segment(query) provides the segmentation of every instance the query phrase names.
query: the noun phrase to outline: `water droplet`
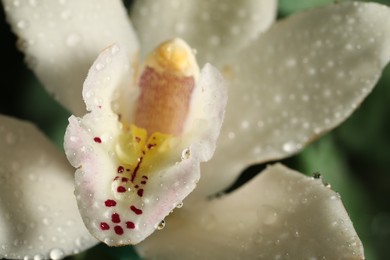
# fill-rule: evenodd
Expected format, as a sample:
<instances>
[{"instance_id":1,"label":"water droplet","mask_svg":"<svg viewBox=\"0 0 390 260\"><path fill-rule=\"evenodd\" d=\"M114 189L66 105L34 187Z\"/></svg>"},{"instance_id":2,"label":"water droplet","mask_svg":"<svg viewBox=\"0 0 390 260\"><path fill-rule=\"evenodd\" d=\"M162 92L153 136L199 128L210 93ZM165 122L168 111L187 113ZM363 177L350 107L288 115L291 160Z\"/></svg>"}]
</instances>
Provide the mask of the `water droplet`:
<instances>
[{"instance_id":1,"label":"water droplet","mask_svg":"<svg viewBox=\"0 0 390 260\"><path fill-rule=\"evenodd\" d=\"M165 227L166 223L165 220L163 220L158 224L157 229L157 230L161 230Z\"/></svg>"},{"instance_id":2,"label":"water droplet","mask_svg":"<svg viewBox=\"0 0 390 260\"><path fill-rule=\"evenodd\" d=\"M37 6L37 0L29 0L29 4L34 7Z\"/></svg>"},{"instance_id":3,"label":"water droplet","mask_svg":"<svg viewBox=\"0 0 390 260\"><path fill-rule=\"evenodd\" d=\"M249 127L249 122L246 120L245 120L241 122L241 128L244 129L248 129Z\"/></svg>"},{"instance_id":4,"label":"water droplet","mask_svg":"<svg viewBox=\"0 0 390 260\"><path fill-rule=\"evenodd\" d=\"M264 221L263 219L264 224L268 225L272 225L272 224L276 223L277 219L278 219L278 215L275 211L271 211L264 219Z\"/></svg>"},{"instance_id":5,"label":"water droplet","mask_svg":"<svg viewBox=\"0 0 390 260\"><path fill-rule=\"evenodd\" d=\"M64 256L64 252L60 249L56 248L58 249L52 249L49 254L50 258L54 260L62 259Z\"/></svg>"},{"instance_id":6,"label":"water droplet","mask_svg":"<svg viewBox=\"0 0 390 260\"><path fill-rule=\"evenodd\" d=\"M294 58L290 58L286 60L285 63L286 66L292 68L290 67L295 67L297 63L296 59Z\"/></svg>"},{"instance_id":7,"label":"water droplet","mask_svg":"<svg viewBox=\"0 0 390 260\"><path fill-rule=\"evenodd\" d=\"M120 50L120 48L116 45L114 45L111 49L111 54L113 55L117 54Z\"/></svg>"},{"instance_id":8,"label":"water droplet","mask_svg":"<svg viewBox=\"0 0 390 260\"><path fill-rule=\"evenodd\" d=\"M282 148L284 152L290 153L295 151L299 148L297 144L295 142L291 141L288 142L284 143L286 144L283 144Z\"/></svg>"},{"instance_id":9,"label":"water droplet","mask_svg":"<svg viewBox=\"0 0 390 260\"><path fill-rule=\"evenodd\" d=\"M17 22L17 27L20 29L24 29L28 26L28 22L25 21L25 20L21 20Z\"/></svg>"},{"instance_id":10,"label":"water droplet","mask_svg":"<svg viewBox=\"0 0 390 260\"><path fill-rule=\"evenodd\" d=\"M181 202L177 204L176 207L177 208L182 208L184 204L182 203L184 202Z\"/></svg>"},{"instance_id":11,"label":"water droplet","mask_svg":"<svg viewBox=\"0 0 390 260\"><path fill-rule=\"evenodd\" d=\"M50 218L43 218L42 221L43 224L46 225L50 225L52 222Z\"/></svg>"},{"instance_id":12,"label":"water droplet","mask_svg":"<svg viewBox=\"0 0 390 260\"><path fill-rule=\"evenodd\" d=\"M105 66L105 65L101 63L97 63L95 66L95 68L97 71L101 71Z\"/></svg>"},{"instance_id":13,"label":"water droplet","mask_svg":"<svg viewBox=\"0 0 390 260\"><path fill-rule=\"evenodd\" d=\"M44 259L43 255L39 254L35 255L33 259L36 260L40 260Z\"/></svg>"},{"instance_id":14,"label":"water droplet","mask_svg":"<svg viewBox=\"0 0 390 260\"><path fill-rule=\"evenodd\" d=\"M187 148L185 149L184 149L181 156L181 160L189 159L191 154L190 151L190 150L191 149Z\"/></svg>"},{"instance_id":15,"label":"water droplet","mask_svg":"<svg viewBox=\"0 0 390 260\"><path fill-rule=\"evenodd\" d=\"M77 34L70 34L66 39L66 45L69 47L75 47L80 41L80 36Z\"/></svg>"}]
</instances>

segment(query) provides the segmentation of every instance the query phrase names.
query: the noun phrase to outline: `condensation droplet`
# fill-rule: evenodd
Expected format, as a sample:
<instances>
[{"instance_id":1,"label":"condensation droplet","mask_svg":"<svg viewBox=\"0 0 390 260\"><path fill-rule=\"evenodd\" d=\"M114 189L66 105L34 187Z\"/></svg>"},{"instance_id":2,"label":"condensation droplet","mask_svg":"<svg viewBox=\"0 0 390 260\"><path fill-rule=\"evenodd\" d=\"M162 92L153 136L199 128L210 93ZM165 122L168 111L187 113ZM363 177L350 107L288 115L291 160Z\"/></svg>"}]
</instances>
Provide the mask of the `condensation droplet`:
<instances>
[{"instance_id":1,"label":"condensation droplet","mask_svg":"<svg viewBox=\"0 0 390 260\"><path fill-rule=\"evenodd\" d=\"M182 208L184 204L182 203L184 202L181 202L177 204L176 207L177 208Z\"/></svg>"},{"instance_id":2,"label":"condensation droplet","mask_svg":"<svg viewBox=\"0 0 390 260\"><path fill-rule=\"evenodd\" d=\"M264 224L268 225L272 225L272 224L276 223L277 219L278 219L278 215L275 211L271 211L264 219L264 221L263 219Z\"/></svg>"},{"instance_id":3,"label":"condensation droplet","mask_svg":"<svg viewBox=\"0 0 390 260\"><path fill-rule=\"evenodd\" d=\"M70 34L66 39L66 45L69 47L75 47L80 41L80 36L77 34Z\"/></svg>"},{"instance_id":4,"label":"condensation droplet","mask_svg":"<svg viewBox=\"0 0 390 260\"><path fill-rule=\"evenodd\" d=\"M43 224L46 225L50 225L52 223L51 219L47 218L43 218L42 221Z\"/></svg>"},{"instance_id":5,"label":"condensation droplet","mask_svg":"<svg viewBox=\"0 0 390 260\"><path fill-rule=\"evenodd\" d=\"M37 6L37 0L29 0L29 4L34 7Z\"/></svg>"},{"instance_id":6,"label":"condensation droplet","mask_svg":"<svg viewBox=\"0 0 390 260\"><path fill-rule=\"evenodd\" d=\"M181 157L182 160L189 159L191 154L190 151L190 150L191 149L187 148L183 150Z\"/></svg>"},{"instance_id":7,"label":"condensation droplet","mask_svg":"<svg viewBox=\"0 0 390 260\"><path fill-rule=\"evenodd\" d=\"M157 230L161 230L165 227L166 223L165 220L163 220L158 224L157 229Z\"/></svg>"},{"instance_id":8,"label":"condensation droplet","mask_svg":"<svg viewBox=\"0 0 390 260\"><path fill-rule=\"evenodd\" d=\"M95 69L98 71L102 70L105 66L103 66L105 65L101 63L97 63L95 66Z\"/></svg>"},{"instance_id":9,"label":"condensation droplet","mask_svg":"<svg viewBox=\"0 0 390 260\"><path fill-rule=\"evenodd\" d=\"M40 260L44 259L43 255L39 254L35 255L33 259L36 260Z\"/></svg>"},{"instance_id":10,"label":"condensation droplet","mask_svg":"<svg viewBox=\"0 0 390 260\"><path fill-rule=\"evenodd\" d=\"M63 258L64 257L64 253L63 250L56 248L57 249L52 249L49 254L50 258L54 260L58 260Z\"/></svg>"},{"instance_id":11,"label":"condensation droplet","mask_svg":"<svg viewBox=\"0 0 390 260\"><path fill-rule=\"evenodd\" d=\"M298 148L297 144L295 142L291 141L284 143L282 147L283 151L289 153L296 151Z\"/></svg>"},{"instance_id":12,"label":"condensation droplet","mask_svg":"<svg viewBox=\"0 0 390 260\"><path fill-rule=\"evenodd\" d=\"M24 20L21 20L17 22L17 27L20 29L24 29L28 27L28 22Z\"/></svg>"}]
</instances>

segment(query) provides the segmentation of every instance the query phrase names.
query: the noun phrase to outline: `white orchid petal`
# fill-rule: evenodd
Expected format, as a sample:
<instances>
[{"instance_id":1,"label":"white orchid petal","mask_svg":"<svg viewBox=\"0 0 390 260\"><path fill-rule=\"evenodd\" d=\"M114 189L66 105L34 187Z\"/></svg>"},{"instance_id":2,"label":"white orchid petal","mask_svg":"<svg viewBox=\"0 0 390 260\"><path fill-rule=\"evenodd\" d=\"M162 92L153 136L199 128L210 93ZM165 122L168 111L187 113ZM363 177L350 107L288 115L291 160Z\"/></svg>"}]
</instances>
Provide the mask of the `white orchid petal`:
<instances>
[{"instance_id":1,"label":"white orchid petal","mask_svg":"<svg viewBox=\"0 0 390 260\"><path fill-rule=\"evenodd\" d=\"M83 224L76 205L76 201L73 194L74 188L72 169L58 150L31 124L4 116L0 116L0 166L0 257L15 259L26 257L30 260L34 257L59 259L86 249L97 243L97 240L91 237Z\"/></svg>"},{"instance_id":2,"label":"white orchid petal","mask_svg":"<svg viewBox=\"0 0 390 260\"><path fill-rule=\"evenodd\" d=\"M200 177L199 162L209 160L214 151L215 144L222 122L226 100L226 89L221 75L208 64L201 72L191 100L190 111L184 133L177 137L168 136L166 143L158 141L149 147L149 140L153 135L146 136L146 132L128 126L128 122L134 122L135 105L138 95L133 78L128 55L116 44L101 53L91 68L84 85L83 95L89 112L82 119L71 116L65 138L65 151L71 164L76 168L76 195L80 212L87 227L94 236L108 245L136 244L155 231L159 224L195 187ZM148 157L155 150L159 157ZM142 144L141 150L134 150L138 144Z\"/></svg>"},{"instance_id":3,"label":"white orchid petal","mask_svg":"<svg viewBox=\"0 0 390 260\"><path fill-rule=\"evenodd\" d=\"M161 42L174 37L181 37L197 50L197 59L201 65L207 62L217 65L217 63L247 44L271 25L275 18L276 14L277 1L273 0L251 0L229 1L228 3L224 1L215 1L203 0L199 1L175 0L144 0L140 1L136 1L131 12L131 17L140 38L143 56L148 53Z\"/></svg>"},{"instance_id":4,"label":"white orchid petal","mask_svg":"<svg viewBox=\"0 0 390 260\"><path fill-rule=\"evenodd\" d=\"M74 113L80 115L85 112L85 107L81 97L82 84L86 77L89 68L99 52L108 46L116 42L121 42L126 46L128 54L135 62L138 45L136 37L121 1L117 0L108 0L98 1L88 0L80 1L76 0L60 1L45 0L37 1L19 1L5 0L3 2L7 17L12 29L19 37L19 45L26 56L26 60L46 88L61 104Z\"/></svg>"},{"instance_id":5,"label":"white orchid petal","mask_svg":"<svg viewBox=\"0 0 390 260\"><path fill-rule=\"evenodd\" d=\"M215 155L212 161L204 165L199 187L196 191L202 194L214 193L225 188L250 164L283 158L298 152L309 142L345 120L370 92L380 76L383 68L389 60L390 48L390 8L373 3L346 3L330 5L326 7L297 14L277 23L257 41L247 48L237 53L237 57L226 66L226 79L230 80L228 105L225 120ZM215 175L215 169L222 173Z\"/></svg>"},{"instance_id":6,"label":"white orchid petal","mask_svg":"<svg viewBox=\"0 0 390 260\"><path fill-rule=\"evenodd\" d=\"M136 247L143 257L150 259L300 259L364 259L363 248L349 218L337 193L324 186L321 180L308 177L280 165L269 166L269 167L257 177L233 193L212 201L200 203L186 208L186 201L183 208L175 211L172 218L168 218L164 229L156 233Z\"/></svg>"}]
</instances>

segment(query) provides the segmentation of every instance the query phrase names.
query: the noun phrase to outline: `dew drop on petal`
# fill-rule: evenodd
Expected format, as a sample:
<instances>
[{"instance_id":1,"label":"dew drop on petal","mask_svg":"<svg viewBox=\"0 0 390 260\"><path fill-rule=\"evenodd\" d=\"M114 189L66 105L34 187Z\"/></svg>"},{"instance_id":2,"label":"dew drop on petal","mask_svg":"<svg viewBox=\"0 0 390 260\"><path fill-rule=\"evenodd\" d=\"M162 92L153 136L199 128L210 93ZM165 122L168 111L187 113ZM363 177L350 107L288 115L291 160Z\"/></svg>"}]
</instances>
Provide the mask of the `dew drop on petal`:
<instances>
[{"instance_id":1,"label":"dew drop on petal","mask_svg":"<svg viewBox=\"0 0 390 260\"><path fill-rule=\"evenodd\" d=\"M298 148L296 143L292 141L290 141L285 143L284 143L282 147L283 151L288 153L296 151Z\"/></svg>"},{"instance_id":2,"label":"dew drop on petal","mask_svg":"<svg viewBox=\"0 0 390 260\"><path fill-rule=\"evenodd\" d=\"M184 204L182 203L184 202L181 202L177 204L176 207L177 208L182 208Z\"/></svg>"},{"instance_id":3,"label":"dew drop on petal","mask_svg":"<svg viewBox=\"0 0 390 260\"><path fill-rule=\"evenodd\" d=\"M183 150L181 158L182 160L189 159L190 157L190 150L191 149L187 148Z\"/></svg>"},{"instance_id":4,"label":"dew drop on petal","mask_svg":"<svg viewBox=\"0 0 390 260\"><path fill-rule=\"evenodd\" d=\"M66 45L69 47L75 47L80 41L80 36L76 34L70 34L66 39Z\"/></svg>"},{"instance_id":5,"label":"dew drop on petal","mask_svg":"<svg viewBox=\"0 0 390 260\"><path fill-rule=\"evenodd\" d=\"M165 227L166 223L165 220L162 220L157 226L157 230L161 230Z\"/></svg>"},{"instance_id":6,"label":"dew drop on petal","mask_svg":"<svg viewBox=\"0 0 390 260\"><path fill-rule=\"evenodd\" d=\"M62 259L64 257L64 253L61 249L55 248L57 249L52 249L49 254L50 258L54 260Z\"/></svg>"},{"instance_id":7,"label":"dew drop on petal","mask_svg":"<svg viewBox=\"0 0 390 260\"><path fill-rule=\"evenodd\" d=\"M101 63L97 63L95 66L95 68L97 71L101 71L105 66L105 65Z\"/></svg>"},{"instance_id":8,"label":"dew drop on petal","mask_svg":"<svg viewBox=\"0 0 390 260\"><path fill-rule=\"evenodd\" d=\"M41 255L39 254L38 254L34 256L33 259L36 260L41 260L45 258Z\"/></svg>"}]
</instances>

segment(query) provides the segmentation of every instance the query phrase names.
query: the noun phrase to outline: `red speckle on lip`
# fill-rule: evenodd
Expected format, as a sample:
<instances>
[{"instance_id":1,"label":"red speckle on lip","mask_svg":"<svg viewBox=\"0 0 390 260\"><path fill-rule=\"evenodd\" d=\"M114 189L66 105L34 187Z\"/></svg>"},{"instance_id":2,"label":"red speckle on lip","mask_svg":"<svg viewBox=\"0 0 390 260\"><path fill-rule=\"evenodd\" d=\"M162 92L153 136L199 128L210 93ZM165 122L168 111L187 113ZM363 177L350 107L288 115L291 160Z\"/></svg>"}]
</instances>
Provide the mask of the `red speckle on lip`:
<instances>
[{"instance_id":1,"label":"red speckle on lip","mask_svg":"<svg viewBox=\"0 0 390 260\"><path fill-rule=\"evenodd\" d=\"M119 166L117 170L118 173L123 173L124 171L124 167L123 166Z\"/></svg>"},{"instance_id":2,"label":"red speckle on lip","mask_svg":"<svg viewBox=\"0 0 390 260\"><path fill-rule=\"evenodd\" d=\"M124 232L122 227L120 226L115 226L114 229L116 234L118 235L122 235Z\"/></svg>"},{"instance_id":3,"label":"red speckle on lip","mask_svg":"<svg viewBox=\"0 0 390 260\"><path fill-rule=\"evenodd\" d=\"M133 222L129 221L127 222L126 223L126 227L129 229L134 229L135 228L135 224Z\"/></svg>"},{"instance_id":4,"label":"red speckle on lip","mask_svg":"<svg viewBox=\"0 0 390 260\"><path fill-rule=\"evenodd\" d=\"M105 204L107 207L112 207L116 206L116 201L112 200L107 200L106 199Z\"/></svg>"},{"instance_id":5,"label":"red speckle on lip","mask_svg":"<svg viewBox=\"0 0 390 260\"><path fill-rule=\"evenodd\" d=\"M122 186L120 186L117 188L117 192L122 193L126 192L126 188Z\"/></svg>"},{"instance_id":6,"label":"red speckle on lip","mask_svg":"<svg viewBox=\"0 0 390 260\"><path fill-rule=\"evenodd\" d=\"M136 135L135 140L139 143L141 140L141 138L137 136Z\"/></svg>"},{"instance_id":7,"label":"red speckle on lip","mask_svg":"<svg viewBox=\"0 0 390 260\"><path fill-rule=\"evenodd\" d=\"M128 182L130 180L128 178L124 177L122 177L121 181L124 182Z\"/></svg>"},{"instance_id":8,"label":"red speckle on lip","mask_svg":"<svg viewBox=\"0 0 390 260\"><path fill-rule=\"evenodd\" d=\"M113 223L120 223L120 217L118 213L114 213L113 215L112 213L111 219Z\"/></svg>"},{"instance_id":9,"label":"red speckle on lip","mask_svg":"<svg viewBox=\"0 0 390 260\"><path fill-rule=\"evenodd\" d=\"M144 175L143 174L142 178L147 179L148 179L148 177Z\"/></svg>"},{"instance_id":10,"label":"red speckle on lip","mask_svg":"<svg viewBox=\"0 0 390 260\"><path fill-rule=\"evenodd\" d=\"M133 205L129 208L136 214L139 215L143 213L141 209L139 209Z\"/></svg>"},{"instance_id":11,"label":"red speckle on lip","mask_svg":"<svg viewBox=\"0 0 390 260\"><path fill-rule=\"evenodd\" d=\"M144 190L143 189L139 189L137 192L138 196L140 197L144 196L143 195Z\"/></svg>"},{"instance_id":12,"label":"red speckle on lip","mask_svg":"<svg viewBox=\"0 0 390 260\"><path fill-rule=\"evenodd\" d=\"M141 184L146 184L146 181L141 181Z\"/></svg>"},{"instance_id":13,"label":"red speckle on lip","mask_svg":"<svg viewBox=\"0 0 390 260\"><path fill-rule=\"evenodd\" d=\"M147 147L149 150L155 147L157 145L155 144L148 144Z\"/></svg>"},{"instance_id":14,"label":"red speckle on lip","mask_svg":"<svg viewBox=\"0 0 390 260\"><path fill-rule=\"evenodd\" d=\"M94 137L93 141L94 140L96 143L100 143L103 141L98 137Z\"/></svg>"},{"instance_id":15,"label":"red speckle on lip","mask_svg":"<svg viewBox=\"0 0 390 260\"><path fill-rule=\"evenodd\" d=\"M103 230L109 230L110 228L108 224L104 222L101 222L100 224L100 228Z\"/></svg>"},{"instance_id":16,"label":"red speckle on lip","mask_svg":"<svg viewBox=\"0 0 390 260\"><path fill-rule=\"evenodd\" d=\"M137 185L135 185L135 188L138 189L140 187Z\"/></svg>"}]
</instances>

